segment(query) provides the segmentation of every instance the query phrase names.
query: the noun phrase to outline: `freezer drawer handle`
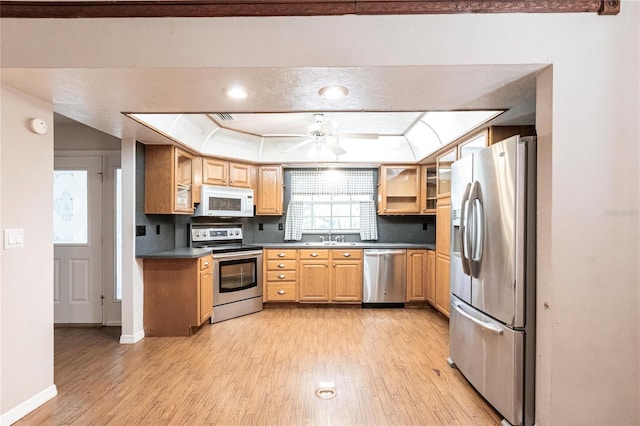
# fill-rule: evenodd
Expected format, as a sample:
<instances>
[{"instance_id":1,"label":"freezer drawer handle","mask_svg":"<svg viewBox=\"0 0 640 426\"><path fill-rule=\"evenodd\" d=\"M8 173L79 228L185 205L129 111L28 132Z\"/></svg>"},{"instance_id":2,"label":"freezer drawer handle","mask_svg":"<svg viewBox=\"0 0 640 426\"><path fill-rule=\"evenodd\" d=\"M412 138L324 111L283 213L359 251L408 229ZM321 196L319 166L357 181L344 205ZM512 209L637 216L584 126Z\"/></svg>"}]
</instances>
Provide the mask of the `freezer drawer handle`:
<instances>
[{"instance_id":1,"label":"freezer drawer handle","mask_svg":"<svg viewBox=\"0 0 640 426\"><path fill-rule=\"evenodd\" d=\"M495 334L499 335L503 335L503 330L500 328L488 323L479 320L464 312L458 303L454 303L453 305L457 312L480 327Z\"/></svg>"}]
</instances>

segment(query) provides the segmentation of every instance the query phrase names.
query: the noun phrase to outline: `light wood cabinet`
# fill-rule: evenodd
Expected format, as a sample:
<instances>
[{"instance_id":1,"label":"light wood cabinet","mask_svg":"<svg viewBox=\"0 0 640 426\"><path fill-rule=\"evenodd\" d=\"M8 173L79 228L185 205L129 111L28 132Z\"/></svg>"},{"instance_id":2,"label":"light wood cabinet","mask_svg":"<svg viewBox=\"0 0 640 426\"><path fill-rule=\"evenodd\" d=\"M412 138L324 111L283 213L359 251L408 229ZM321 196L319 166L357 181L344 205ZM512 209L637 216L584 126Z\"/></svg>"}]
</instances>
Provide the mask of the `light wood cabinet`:
<instances>
[{"instance_id":1,"label":"light wood cabinet","mask_svg":"<svg viewBox=\"0 0 640 426\"><path fill-rule=\"evenodd\" d=\"M449 280L450 276L450 257L436 253L436 271L435 308L449 318L450 300L450 284Z\"/></svg>"},{"instance_id":2,"label":"light wood cabinet","mask_svg":"<svg viewBox=\"0 0 640 426\"><path fill-rule=\"evenodd\" d=\"M229 162L229 186L236 187L250 188L254 188L255 184L254 184L256 172L255 168L256 167L248 164Z\"/></svg>"},{"instance_id":3,"label":"light wood cabinet","mask_svg":"<svg viewBox=\"0 0 640 426\"><path fill-rule=\"evenodd\" d=\"M436 304L435 303L436 275L435 272L435 250L428 250L427 254L428 270L427 286L426 295L427 301L432 305Z\"/></svg>"},{"instance_id":4,"label":"light wood cabinet","mask_svg":"<svg viewBox=\"0 0 640 426\"><path fill-rule=\"evenodd\" d=\"M332 275L330 285L330 300L333 302L362 302L362 297L363 271L362 250L341 250L335 249L331 251L331 269Z\"/></svg>"},{"instance_id":5,"label":"light wood cabinet","mask_svg":"<svg viewBox=\"0 0 640 426\"><path fill-rule=\"evenodd\" d=\"M260 166L258 169L258 188L256 192L256 215L281 215L284 213L283 208L283 175L282 166L272 165L274 166Z\"/></svg>"},{"instance_id":6,"label":"light wood cabinet","mask_svg":"<svg viewBox=\"0 0 640 426\"><path fill-rule=\"evenodd\" d=\"M437 168L435 164L429 165L421 165L421 188L420 192L421 200L421 214L432 215L436 215L437 201Z\"/></svg>"},{"instance_id":7,"label":"light wood cabinet","mask_svg":"<svg viewBox=\"0 0 640 426\"><path fill-rule=\"evenodd\" d=\"M213 158L208 158L204 157L202 161L202 183L209 185L227 186L228 182L228 161L221 160Z\"/></svg>"},{"instance_id":8,"label":"light wood cabinet","mask_svg":"<svg viewBox=\"0 0 640 426\"><path fill-rule=\"evenodd\" d=\"M329 289L330 271L327 250L320 251L325 253L324 257L319 251L306 250L300 250L299 274L299 300L302 302L329 302Z\"/></svg>"},{"instance_id":9,"label":"light wood cabinet","mask_svg":"<svg viewBox=\"0 0 640 426\"><path fill-rule=\"evenodd\" d=\"M427 301L427 283L429 276L428 271L427 250L408 249L407 252L407 280L406 287L407 293L406 302Z\"/></svg>"},{"instance_id":10,"label":"light wood cabinet","mask_svg":"<svg viewBox=\"0 0 640 426\"><path fill-rule=\"evenodd\" d=\"M145 214L193 214L193 200L192 196L193 178L193 156L187 152L170 145L145 145Z\"/></svg>"},{"instance_id":11,"label":"light wood cabinet","mask_svg":"<svg viewBox=\"0 0 640 426\"><path fill-rule=\"evenodd\" d=\"M438 156L436 160L437 172L437 194L438 198L443 197L450 197L451 187L451 164L457 160L457 148L455 147Z\"/></svg>"},{"instance_id":12,"label":"light wood cabinet","mask_svg":"<svg viewBox=\"0 0 640 426\"><path fill-rule=\"evenodd\" d=\"M213 305L213 276L212 257L209 255L199 259L200 275L198 285L199 285L200 293L198 296L200 308L199 309L200 324L204 323L207 319L211 318L213 311L212 307Z\"/></svg>"},{"instance_id":13,"label":"light wood cabinet","mask_svg":"<svg viewBox=\"0 0 640 426\"><path fill-rule=\"evenodd\" d=\"M208 255L194 259L152 258L144 259L143 267L144 277L144 327L146 336L189 336L194 333L194 328L203 324L211 317L213 302L213 281L212 256Z\"/></svg>"},{"instance_id":14,"label":"light wood cabinet","mask_svg":"<svg viewBox=\"0 0 640 426\"><path fill-rule=\"evenodd\" d=\"M329 250L325 249L313 250L304 249L299 251L299 301L304 302L318 302L354 303L362 301L362 250L336 249Z\"/></svg>"},{"instance_id":15,"label":"light wood cabinet","mask_svg":"<svg viewBox=\"0 0 640 426\"><path fill-rule=\"evenodd\" d=\"M449 277L450 273L449 268L450 260L451 228L451 202L450 198L440 198L438 202L436 224L436 241L435 290L434 294L435 298L434 305L438 310L449 317L449 296L450 288Z\"/></svg>"},{"instance_id":16,"label":"light wood cabinet","mask_svg":"<svg viewBox=\"0 0 640 426\"><path fill-rule=\"evenodd\" d=\"M254 187L253 183L255 172L255 167L251 165L247 164L231 162L209 157L204 157L202 161L202 183L210 185L250 188Z\"/></svg>"},{"instance_id":17,"label":"light wood cabinet","mask_svg":"<svg viewBox=\"0 0 640 426\"><path fill-rule=\"evenodd\" d=\"M378 187L378 214L383 215L420 214L420 165L401 165L399 166L382 166L379 168Z\"/></svg>"},{"instance_id":18,"label":"light wood cabinet","mask_svg":"<svg viewBox=\"0 0 640 426\"><path fill-rule=\"evenodd\" d=\"M264 268L264 279L265 287L263 299L266 302L296 302L298 299L297 292L298 282L297 259L297 250L287 249L266 249L263 254L267 262L263 262Z\"/></svg>"}]
</instances>

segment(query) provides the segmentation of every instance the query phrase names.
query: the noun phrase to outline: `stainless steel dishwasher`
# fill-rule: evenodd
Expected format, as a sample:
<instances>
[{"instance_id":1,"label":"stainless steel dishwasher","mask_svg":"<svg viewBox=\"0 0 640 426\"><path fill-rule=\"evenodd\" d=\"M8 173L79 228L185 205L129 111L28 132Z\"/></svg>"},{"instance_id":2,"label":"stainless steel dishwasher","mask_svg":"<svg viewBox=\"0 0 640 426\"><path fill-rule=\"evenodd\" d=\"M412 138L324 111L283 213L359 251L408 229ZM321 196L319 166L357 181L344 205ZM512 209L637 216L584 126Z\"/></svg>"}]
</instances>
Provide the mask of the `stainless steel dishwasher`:
<instances>
[{"instance_id":1,"label":"stainless steel dishwasher","mask_svg":"<svg viewBox=\"0 0 640 426\"><path fill-rule=\"evenodd\" d=\"M364 249L364 256L363 279L363 307L403 307L406 299L406 249Z\"/></svg>"}]
</instances>

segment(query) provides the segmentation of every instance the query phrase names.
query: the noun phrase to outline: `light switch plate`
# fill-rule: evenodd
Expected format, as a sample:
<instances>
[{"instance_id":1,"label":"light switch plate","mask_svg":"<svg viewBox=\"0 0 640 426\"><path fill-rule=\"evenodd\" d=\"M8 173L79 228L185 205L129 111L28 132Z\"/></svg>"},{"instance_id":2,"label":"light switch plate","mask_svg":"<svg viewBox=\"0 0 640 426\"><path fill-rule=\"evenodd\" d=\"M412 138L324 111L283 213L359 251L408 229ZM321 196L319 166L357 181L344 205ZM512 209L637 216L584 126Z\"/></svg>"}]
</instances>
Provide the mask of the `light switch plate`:
<instances>
[{"instance_id":1,"label":"light switch plate","mask_svg":"<svg viewBox=\"0 0 640 426\"><path fill-rule=\"evenodd\" d=\"M4 249L7 250L20 248L24 248L24 229L20 228L13 229L4 229Z\"/></svg>"}]
</instances>

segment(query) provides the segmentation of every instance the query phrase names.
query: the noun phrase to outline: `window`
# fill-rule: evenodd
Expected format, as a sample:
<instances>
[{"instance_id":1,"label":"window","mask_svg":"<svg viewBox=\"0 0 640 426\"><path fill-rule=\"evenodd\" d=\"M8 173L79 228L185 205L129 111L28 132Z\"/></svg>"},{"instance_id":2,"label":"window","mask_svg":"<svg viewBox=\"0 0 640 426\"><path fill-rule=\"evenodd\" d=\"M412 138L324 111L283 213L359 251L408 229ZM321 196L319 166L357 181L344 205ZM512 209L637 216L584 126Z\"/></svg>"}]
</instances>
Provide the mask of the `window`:
<instances>
[{"instance_id":1,"label":"window","mask_svg":"<svg viewBox=\"0 0 640 426\"><path fill-rule=\"evenodd\" d=\"M370 170L293 170L291 174L291 198L287 210L285 233L285 240L300 240L303 233L326 233L330 231L345 233L360 233L362 239L377 239L377 227L376 223L374 197L375 189L374 172Z\"/></svg>"},{"instance_id":2,"label":"window","mask_svg":"<svg viewBox=\"0 0 640 426\"><path fill-rule=\"evenodd\" d=\"M53 225L54 233L53 240L54 244L67 245L88 245L88 191L87 170L54 170L54 218Z\"/></svg>"},{"instance_id":3,"label":"window","mask_svg":"<svg viewBox=\"0 0 640 426\"><path fill-rule=\"evenodd\" d=\"M302 232L326 232L330 230L334 231L349 232L360 232L360 201L369 201L371 198L367 196L349 195L308 195L306 196L298 196L295 200L302 201L304 214L302 228Z\"/></svg>"}]
</instances>

